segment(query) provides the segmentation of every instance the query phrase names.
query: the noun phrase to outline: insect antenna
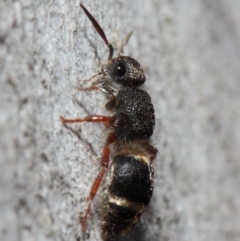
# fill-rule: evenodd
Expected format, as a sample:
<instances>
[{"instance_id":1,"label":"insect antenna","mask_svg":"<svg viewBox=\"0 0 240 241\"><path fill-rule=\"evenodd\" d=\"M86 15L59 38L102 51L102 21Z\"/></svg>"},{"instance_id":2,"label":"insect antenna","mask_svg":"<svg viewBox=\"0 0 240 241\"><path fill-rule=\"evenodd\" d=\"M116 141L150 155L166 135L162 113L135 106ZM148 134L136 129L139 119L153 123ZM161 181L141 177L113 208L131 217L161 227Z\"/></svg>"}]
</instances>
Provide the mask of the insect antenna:
<instances>
[{"instance_id":1,"label":"insect antenna","mask_svg":"<svg viewBox=\"0 0 240 241\"><path fill-rule=\"evenodd\" d=\"M122 42L119 50L118 55L119 57L122 53L124 48L128 42L133 32L131 30L131 33L130 31Z\"/></svg>"},{"instance_id":2,"label":"insect antenna","mask_svg":"<svg viewBox=\"0 0 240 241\"><path fill-rule=\"evenodd\" d=\"M95 19L82 4L80 4L81 8L82 8L89 19L92 23L96 30L102 38L107 46L108 46L109 50L109 53L108 60L111 60L113 56L114 50L112 44L110 43L109 42L103 30L96 20Z\"/></svg>"}]
</instances>

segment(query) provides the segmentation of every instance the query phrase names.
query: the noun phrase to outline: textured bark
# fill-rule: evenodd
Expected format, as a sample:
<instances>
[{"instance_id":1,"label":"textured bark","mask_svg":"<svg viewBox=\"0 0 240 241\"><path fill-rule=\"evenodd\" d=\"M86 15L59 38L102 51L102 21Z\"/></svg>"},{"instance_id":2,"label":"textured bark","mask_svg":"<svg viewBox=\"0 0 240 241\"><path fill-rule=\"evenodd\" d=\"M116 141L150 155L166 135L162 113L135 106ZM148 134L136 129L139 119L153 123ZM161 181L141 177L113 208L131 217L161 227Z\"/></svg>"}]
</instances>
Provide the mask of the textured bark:
<instances>
[{"instance_id":1,"label":"textured bark","mask_svg":"<svg viewBox=\"0 0 240 241\"><path fill-rule=\"evenodd\" d=\"M113 1L84 1L83 3L99 22L112 42L120 42L130 30L135 31L124 52L140 61L146 70L148 91L152 96L156 111L157 124L154 136L154 142L159 151L155 164L155 188L152 202L138 227L131 234L128 240L177 241L240 240L240 194L239 190L240 176L240 30L239 1L212 0L178 1L157 0L147 1ZM80 117L89 114L108 114L104 107L106 100L101 92L79 92L73 87L90 85L81 81L99 70L98 62L107 60L108 50L79 6L79 1L35 1L31 0L7 1L1 0L0 7L0 152L0 241L31 240L83 240L78 219L79 213L84 211L90 186L99 170L98 161L107 131L102 125L92 124L72 125L73 131L63 127L59 120L59 115L66 117ZM94 207L88 223L89 241L99 240L98 216Z\"/></svg>"}]
</instances>

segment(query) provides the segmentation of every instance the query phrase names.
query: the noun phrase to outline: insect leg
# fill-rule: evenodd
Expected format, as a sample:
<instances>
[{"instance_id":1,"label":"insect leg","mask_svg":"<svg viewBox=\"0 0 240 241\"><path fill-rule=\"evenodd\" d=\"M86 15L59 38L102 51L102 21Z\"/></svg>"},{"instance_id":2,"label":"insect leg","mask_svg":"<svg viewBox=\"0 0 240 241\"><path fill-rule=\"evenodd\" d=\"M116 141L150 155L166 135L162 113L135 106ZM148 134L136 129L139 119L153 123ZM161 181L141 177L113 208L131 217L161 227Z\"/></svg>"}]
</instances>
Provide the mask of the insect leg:
<instances>
[{"instance_id":1,"label":"insect leg","mask_svg":"<svg viewBox=\"0 0 240 241\"><path fill-rule=\"evenodd\" d=\"M100 87L97 86L93 84L92 86L84 88L80 87L76 87L77 90L82 91L89 91L96 90L100 90Z\"/></svg>"},{"instance_id":2,"label":"insect leg","mask_svg":"<svg viewBox=\"0 0 240 241\"><path fill-rule=\"evenodd\" d=\"M85 232L86 228L87 219L91 209L91 205L94 198L98 190L105 173L109 164L110 152L110 145L117 140L113 132L110 132L107 137L102 153L101 164L102 168L100 172L96 178L91 188L90 193L87 199L87 201L89 201L85 214L81 223L82 231Z\"/></svg>"},{"instance_id":3,"label":"insect leg","mask_svg":"<svg viewBox=\"0 0 240 241\"><path fill-rule=\"evenodd\" d=\"M90 193L88 197L89 203L86 210L85 214L81 223L82 231L85 232L86 228L87 219L90 212L91 208L92 201L97 192L98 189L103 178L106 171L106 168L102 168L101 172L99 173L94 182L91 188L91 189Z\"/></svg>"},{"instance_id":4,"label":"insect leg","mask_svg":"<svg viewBox=\"0 0 240 241\"><path fill-rule=\"evenodd\" d=\"M107 137L105 143L105 144L102 151L101 166L102 166L107 168L109 164L110 152L110 145L116 141L117 139L113 132L110 132Z\"/></svg>"},{"instance_id":5,"label":"insect leg","mask_svg":"<svg viewBox=\"0 0 240 241\"><path fill-rule=\"evenodd\" d=\"M64 117L60 116L60 120L61 120L63 124L72 123L89 122L97 122L104 123L105 126L109 128L114 125L113 124L114 120L113 117L105 116L100 116L97 115L93 116L87 116L83 118L69 119L65 119Z\"/></svg>"},{"instance_id":6,"label":"insect leg","mask_svg":"<svg viewBox=\"0 0 240 241\"><path fill-rule=\"evenodd\" d=\"M96 81L94 81L90 87L78 87L77 85L76 89L80 91L99 90L101 90L99 89L101 88L96 85L99 84L101 78L99 76L103 74L102 71L100 71L88 79L84 80L84 83L88 82L95 78L96 77L98 77Z\"/></svg>"}]
</instances>

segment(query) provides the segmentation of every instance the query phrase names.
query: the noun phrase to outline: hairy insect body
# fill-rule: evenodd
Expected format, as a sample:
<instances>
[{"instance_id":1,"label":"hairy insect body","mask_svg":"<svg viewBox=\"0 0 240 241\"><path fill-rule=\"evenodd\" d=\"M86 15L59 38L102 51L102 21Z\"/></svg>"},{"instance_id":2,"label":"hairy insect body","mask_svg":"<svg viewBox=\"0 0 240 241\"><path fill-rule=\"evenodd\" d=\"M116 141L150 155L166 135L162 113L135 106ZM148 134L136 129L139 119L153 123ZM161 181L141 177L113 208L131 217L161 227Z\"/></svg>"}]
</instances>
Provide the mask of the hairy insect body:
<instances>
[{"instance_id":1,"label":"hairy insect body","mask_svg":"<svg viewBox=\"0 0 240 241\"><path fill-rule=\"evenodd\" d=\"M93 184L88 198L89 202L85 215L81 222L81 226L84 233L86 230L87 219L91 209L91 204L106 173L104 196L102 206L102 215L101 227L102 239L106 241L110 240L120 233L124 234L131 230L136 223L151 199L153 190L153 171L152 162L156 156L157 149L152 146L151 139L155 126L155 119L154 108L149 94L141 88L146 79L142 66L134 59L128 56L121 56L120 53L130 37L130 33L121 48L117 57L113 59L113 47L108 41L102 29L97 22L84 6L80 5L109 49L108 63L103 65L101 71L97 74L98 78L91 87L81 90L93 90L100 89L106 94L108 101L106 105L106 109L112 112L113 116L88 116L83 118L73 119L60 118L63 123L92 122L100 122L105 124L111 130L108 135L102 152L101 163L101 169Z\"/></svg>"}]
</instances>

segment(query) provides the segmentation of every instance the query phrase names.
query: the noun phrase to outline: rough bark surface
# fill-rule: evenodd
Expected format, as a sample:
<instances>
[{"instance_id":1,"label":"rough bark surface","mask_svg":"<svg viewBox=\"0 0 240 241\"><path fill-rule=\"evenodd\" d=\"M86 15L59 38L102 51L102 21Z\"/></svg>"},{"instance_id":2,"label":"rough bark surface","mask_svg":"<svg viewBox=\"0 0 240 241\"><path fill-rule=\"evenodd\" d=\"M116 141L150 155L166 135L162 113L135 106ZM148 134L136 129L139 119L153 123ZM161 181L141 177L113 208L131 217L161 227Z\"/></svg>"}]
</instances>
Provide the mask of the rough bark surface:
<instances>
[{"instance_id":1,"label":"rough bark surface","mask_svg":"<svg viewBox=\"0 0 240 241\"><path fill-rule=\"evenodd\" d=\"M226 241L240 241L240 194L239 190L240 174L240 19L239 11L240 1L232 0L202 0L188 1L184 0L94 1L87 0L82 2L97 19L112 42L119 42L131 30L135 31L124 52L139 60L145 68L147 76L147 88L153 99L156 111L157 124L154 136L154 142L159 151L155 164L155 186L153 199L142 220L127 240L178 241L207 241L211 240ZM108 50L79 6L79 1L47 1L35 0L6 1L0 0L0 9L0 184L0 241L61 240L85 240L80 231L78 217L80 212L84 211L90 186L99 170L99 158L107 131L102 125L92 124L72 125L72 131L64 127L59 120L59 115L66 117L80 117L89 114L108 114L104 107L106 100L101 92L78 92L74 86L89 86L82 81L98 71L98 62L107 60ZM88 223L88 240L99 240L98 217L94 207Z\"/></svg>"}]
</instances>

